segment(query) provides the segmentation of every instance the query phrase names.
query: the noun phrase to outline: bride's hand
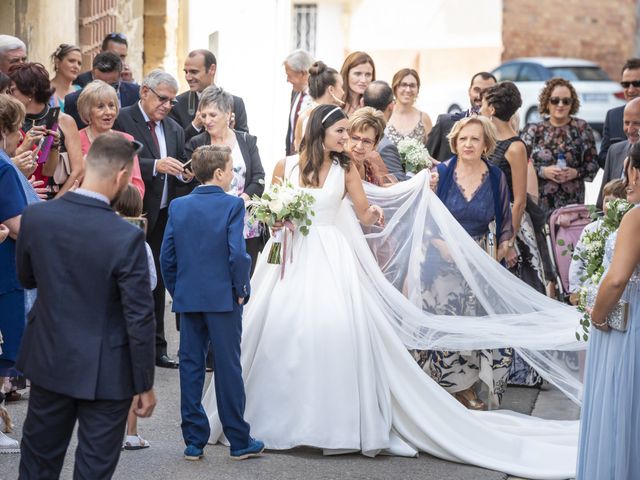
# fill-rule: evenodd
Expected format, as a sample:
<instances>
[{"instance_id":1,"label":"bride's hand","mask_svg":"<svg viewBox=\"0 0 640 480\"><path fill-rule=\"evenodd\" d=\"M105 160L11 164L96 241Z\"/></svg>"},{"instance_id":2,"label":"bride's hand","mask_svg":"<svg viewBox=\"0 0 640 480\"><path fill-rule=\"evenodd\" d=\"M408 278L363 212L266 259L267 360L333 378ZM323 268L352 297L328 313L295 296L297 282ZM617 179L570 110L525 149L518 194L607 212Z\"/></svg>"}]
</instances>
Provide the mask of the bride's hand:
<instances>
[{"instance_id":1,"label":"bride's hand","mask_svg":"<svg viewBox=\"0 0 640 480\"><path fill-rule=\"evenodd\" d=\"M284 223L281 221L276 221L271 227L271 229L272 235L281 230L284 228Z\"/></svg>"},{"instance_id":2,"label":"bride's hand","mask_svg":"<svg viewBox=\"0 0 640 480\"><path fill-rule=\"evenodd\" d=\"M369 215L370 215L374 218L378 219L371 223L373 224L382 227L384 227L384 212L381 207L380 207L376 205L370 205L367 211Z\"/></svg>"}]
</instances>

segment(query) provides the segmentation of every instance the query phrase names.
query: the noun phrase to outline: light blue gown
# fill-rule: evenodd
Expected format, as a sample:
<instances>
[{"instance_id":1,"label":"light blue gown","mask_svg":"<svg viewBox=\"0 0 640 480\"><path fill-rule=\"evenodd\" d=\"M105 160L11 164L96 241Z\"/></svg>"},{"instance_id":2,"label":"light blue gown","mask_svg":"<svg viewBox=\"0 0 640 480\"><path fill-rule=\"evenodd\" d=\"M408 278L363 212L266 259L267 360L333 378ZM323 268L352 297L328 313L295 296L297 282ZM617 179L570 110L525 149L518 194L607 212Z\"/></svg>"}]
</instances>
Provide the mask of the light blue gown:
<instances>
[{"instance_id":1,"label":"light blue gown","mask_svg":"<svg viewBox=\"0 0 640 480\"><path fill-rule=\"evenodd\" d=\"M577 480L631 480L640 479L640 362L640 266L636 266L621 298L629 303L629 317L626 332L611 330L606 333L592 327L590 335L584 383L584 396L580 426L579 450L577 470ZM617 231L608 239L605 249L604 264L607 269L610 264L617 236Z\"/></svg>"}]
</instances>

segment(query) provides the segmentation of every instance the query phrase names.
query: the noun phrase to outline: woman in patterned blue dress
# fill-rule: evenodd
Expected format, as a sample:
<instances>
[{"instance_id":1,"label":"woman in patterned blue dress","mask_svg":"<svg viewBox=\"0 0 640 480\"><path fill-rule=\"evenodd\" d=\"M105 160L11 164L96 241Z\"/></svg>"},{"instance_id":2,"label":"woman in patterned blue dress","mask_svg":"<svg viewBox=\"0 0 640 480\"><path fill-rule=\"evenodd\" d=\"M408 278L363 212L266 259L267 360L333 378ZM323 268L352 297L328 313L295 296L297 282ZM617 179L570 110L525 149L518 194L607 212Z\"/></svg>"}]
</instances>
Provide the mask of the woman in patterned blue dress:
<instances>
[{"instance_id":1,"label":"woman in patterned blue dress","mask_svg":"<svg viewBox=\"0 0 640 480\"><path fill-rule=\"evenodd\" d=\"M498 261L503 260L509 251L509 242L513 236L512 220L507 182L505 176L499 168L488 163L486 157L492 153L496 145L495 129L487 119L482 117L470 117L461 120L455 124L449 136L452 150L456 155L438 166L439 181L437 195L468 234L486 248L488 241L494 242L494 255ZM501 401L512 360L512 349L501 349L464 352L442 351L413 351L414 356L423 370L467 407L476 410L486 409L485 403L478 398L476 390L479 381L487 388L490 407L496 407ZM480 315L485 312L455 266L423 272L423 310L444 315ZM446 245L434 243L436 255L446 260L449 255ZM490 226L495 221L495 233L490 233ZM438 260L430 264L443 264Z\"/></svg>"},{"instance_id":2,"label":"woman in patterned blue dress","mask_svg":"<svg viewBox=\"0 0 640 480\"><path fill-rule=\"evenodd\" d=\"M638 239L640 232L640 146L635 144L629 155L627 199L637 205L622 220L619 230L610 236L606 244L604 264L607 269L600 286L591 317L592 327L585 372L583 405L581 416L577 480L630 480L640 478L640 456L637 452L640 440L640 246ZM607 322L608 316L620 299L629 305L626 332L610 328Z\"/></svg>"}]
</instances>

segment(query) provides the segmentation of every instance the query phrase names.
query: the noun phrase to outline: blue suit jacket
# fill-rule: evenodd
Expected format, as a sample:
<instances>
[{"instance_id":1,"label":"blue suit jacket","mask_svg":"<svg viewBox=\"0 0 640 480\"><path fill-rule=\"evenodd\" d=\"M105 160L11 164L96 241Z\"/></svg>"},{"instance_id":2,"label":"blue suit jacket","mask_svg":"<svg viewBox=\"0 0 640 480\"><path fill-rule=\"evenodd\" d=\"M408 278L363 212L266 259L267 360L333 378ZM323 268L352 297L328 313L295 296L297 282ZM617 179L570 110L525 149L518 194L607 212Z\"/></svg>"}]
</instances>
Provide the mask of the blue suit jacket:
<instances>
[{"instance_id":1,"label":"blue suit jacket","mask_svg":"<svg viewBox=\"0 0 640 480\"><path fill-rule=\"evenodd\" d=\"M120 109L135 104L140 100L139 93L140 86L133 83L121 81L119 87ZM87 126L80 117L77 106L77 102L82 90L78 90L65 96L65 105L64 112L73 117L79 130Z\"/></svg>"},{"instance_id":2,"label":"blue suit jacket","mask_svg":"<svg viewBox=\"0 0 640 480\"><path fill-rule=\"evenodd\" d=\"M246 302L250 294L250 279L251 257L247 254L243 234L245 210L243 199L225 193L220 187L207 185L196 188L191 194L173 200L169 207L169 216L160 253L160 265L165 284L173 298L173 312L231 312L238 297L245 297Z\"/></svg>"}]
</instances>

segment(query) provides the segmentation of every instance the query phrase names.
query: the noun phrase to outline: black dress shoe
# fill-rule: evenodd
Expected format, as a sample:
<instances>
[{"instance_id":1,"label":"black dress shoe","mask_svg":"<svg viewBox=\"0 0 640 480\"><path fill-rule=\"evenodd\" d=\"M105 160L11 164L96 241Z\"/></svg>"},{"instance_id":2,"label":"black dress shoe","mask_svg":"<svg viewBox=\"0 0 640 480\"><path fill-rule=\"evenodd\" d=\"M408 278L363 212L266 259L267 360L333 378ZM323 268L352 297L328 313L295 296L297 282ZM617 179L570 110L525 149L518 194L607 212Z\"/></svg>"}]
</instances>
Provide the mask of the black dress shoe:
<instances>
[{"instance_id":1,"label":"black dress shoe","mask_svg":"<svg viewBox=\"0 0 640 480\"><path fill-rule=\"evenodd\" d=\"M178 361L172 359L165 354L163 355L162 355L156 359L156 367L175 369L179 368L179 364Z\"/></svg>"}]
</instances>

